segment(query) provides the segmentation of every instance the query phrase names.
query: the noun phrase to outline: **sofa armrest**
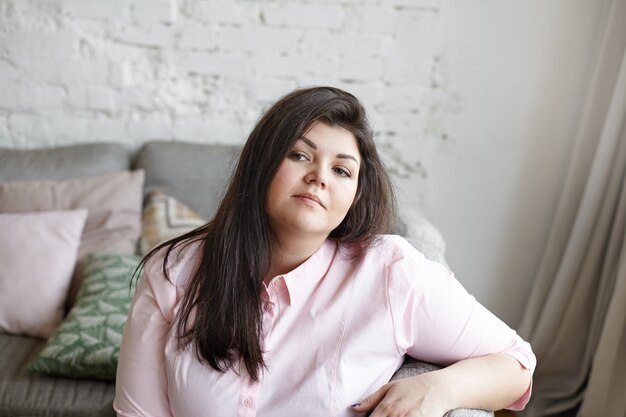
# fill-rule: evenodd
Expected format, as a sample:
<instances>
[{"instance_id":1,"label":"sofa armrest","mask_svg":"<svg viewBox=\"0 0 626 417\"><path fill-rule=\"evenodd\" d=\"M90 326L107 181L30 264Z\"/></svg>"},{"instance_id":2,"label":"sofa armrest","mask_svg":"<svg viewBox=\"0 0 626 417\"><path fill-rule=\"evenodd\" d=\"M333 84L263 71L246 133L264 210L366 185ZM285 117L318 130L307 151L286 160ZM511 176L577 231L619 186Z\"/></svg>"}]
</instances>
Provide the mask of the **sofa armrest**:
<instances>
[{"instance_id":1,"label":"sofa armrest","mask_svg":"<svg viewBox=\"0 0 626 417\"><path fill-rule=\"evenodd\" d=\"M399 368L390 380L393 381L404 378L418 375L442 368L441 366L416 360L407 356L404 363L400 369ZM460 408L449 411L444 417L494 417L494 413L489 411L474 409Z\"/></svg>"}]
</instances>

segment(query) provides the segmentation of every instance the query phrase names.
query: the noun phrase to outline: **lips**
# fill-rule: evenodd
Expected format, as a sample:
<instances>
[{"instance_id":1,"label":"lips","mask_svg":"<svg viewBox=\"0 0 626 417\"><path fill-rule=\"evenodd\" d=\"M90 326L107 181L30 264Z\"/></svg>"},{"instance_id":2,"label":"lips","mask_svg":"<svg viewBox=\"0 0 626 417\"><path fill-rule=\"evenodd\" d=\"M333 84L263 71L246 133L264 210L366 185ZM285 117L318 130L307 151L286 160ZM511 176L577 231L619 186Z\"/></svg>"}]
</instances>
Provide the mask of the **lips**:
<instances>
[{"instance_id":1,"label":"lips","mask_svg":"<svg viewBox=\"0 0 626 417\"><path fill-rule=\"evenodd\" d=\"M295 199L296 198L313 201L323 208L325 208L320 199L316 195L308 193L304 193L302 194L294 195Z\"/></svg>"}]
</instances>

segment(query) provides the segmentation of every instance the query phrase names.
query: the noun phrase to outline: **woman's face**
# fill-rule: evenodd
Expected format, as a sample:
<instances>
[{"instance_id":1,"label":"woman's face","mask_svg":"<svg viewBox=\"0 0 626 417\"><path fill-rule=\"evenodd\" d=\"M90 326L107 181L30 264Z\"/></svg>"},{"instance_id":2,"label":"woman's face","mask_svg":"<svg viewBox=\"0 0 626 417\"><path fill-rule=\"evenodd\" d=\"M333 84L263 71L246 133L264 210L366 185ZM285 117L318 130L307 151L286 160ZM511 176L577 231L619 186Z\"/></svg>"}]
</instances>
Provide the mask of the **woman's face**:
<instances>
[{"instance_id":1,"label":"woman's face","mask_svg":"<svg viewBox=\"0 0 626 417\"><path fill-rule=\"evenodd\" d=\"M297 141L281 164L269 187L266 204L266 209L272 229L279 237L288 233L292 236L299 234L326 238L342 221L353 203L357 190L361 159L354 134L345 129L315 121L311 128Z\"/></svg>"}]
</instances>

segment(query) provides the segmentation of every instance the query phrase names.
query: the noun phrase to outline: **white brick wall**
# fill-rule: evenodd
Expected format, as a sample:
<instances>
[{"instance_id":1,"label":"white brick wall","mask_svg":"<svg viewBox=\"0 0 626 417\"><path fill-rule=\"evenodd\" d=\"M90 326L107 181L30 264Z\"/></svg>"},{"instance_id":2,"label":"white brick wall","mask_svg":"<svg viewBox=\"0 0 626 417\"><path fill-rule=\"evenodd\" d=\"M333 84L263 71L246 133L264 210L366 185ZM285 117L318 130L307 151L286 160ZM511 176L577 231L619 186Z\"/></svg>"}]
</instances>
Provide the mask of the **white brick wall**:
<instances>
[{"instance_id":1,"label":"white brick wall","mask_svg":"<svg viewBox=\"0 0 626 417\"><path fill-rule=\"evenodd\" d=\"M246 0L0 0L0 146L27 147L105 140L124 142L132 149L149 139L191 140L201 142L241 143L264 108L284 93L298 86L329 84L350 90L364 101L381 142L398 158L402 152L395 144L400 134L423 140L428 108L422 108L433 91L430 80L439 50L439 8L437 0L314 0L304 1Z\"/></svg>"},{"instance_id":2,"label":"white brick wall","mask_svg":"<svg viewBox=\"0 0 626 417\"><path fill-rule=\"evenodd\" d=\"M263 22L271 26L302 28L311 28L327 30L340 30L344 22L345 13L340 4L299 4L295 2L289 2L273 3L269 2L263 7L261 17Z\"/></svg>"},{"instance_id":3,"label":"white brick wall","mask_svg":"<svg viewBox=\"0 0 626 417\"><path fill-rule=\"evenodd\" d=\"M200 0L198 1L190 2L190 6L186 8L192 12L188 16L203 22L223 24L231 24L242 25L247 24L245 10L250 7L258 10L255 4L238 1L212 1Z\"/></svg>"}]
</instances>

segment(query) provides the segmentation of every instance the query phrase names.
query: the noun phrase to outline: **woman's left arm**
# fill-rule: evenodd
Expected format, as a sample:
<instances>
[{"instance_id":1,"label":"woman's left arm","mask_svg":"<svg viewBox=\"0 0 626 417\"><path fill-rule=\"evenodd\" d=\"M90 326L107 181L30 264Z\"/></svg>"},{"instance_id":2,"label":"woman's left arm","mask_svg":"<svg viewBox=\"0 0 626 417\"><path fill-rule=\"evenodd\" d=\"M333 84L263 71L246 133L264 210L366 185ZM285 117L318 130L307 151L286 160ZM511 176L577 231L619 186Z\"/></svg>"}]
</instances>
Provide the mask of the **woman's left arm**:
<instances>
[{"instance_id":1,"label":"woman's left arm","mask_svg":"<svg viewBox=\"0 0 626 417\"><path fill-rule=\"evenodd\" d=\"M472 408L488 410L498 410L506 407L518 400L527 390L531 380L530 371L522 366L516 359L504 352L462 360L442 369L388 383L353 408L354 412L363 413L374 410L370 417L392 417L397 416L410 417L442 417L447 411L457 408Z\"/></svg>"},{"instance_id":2,"label":"woman's left arm","mask_svg":"<svg viewBox=\"0 0 626 417\"><path fill-rule=\"evenodd\" d=\"M507 409L522 410L530 397L533 371L537 361L529 344L519 337L516 332L472 297L448 270L439 264L427 260L404 240L398 240L397 259L387 267L387 289L398 351L423 361L440 364L448 367L414 377L398 380L385 385L352 410L359 412L376 409L372 416L377 417L401 415L437 417L454 408L476 408L490 410Z\"/></svg>"}]
</instances>

